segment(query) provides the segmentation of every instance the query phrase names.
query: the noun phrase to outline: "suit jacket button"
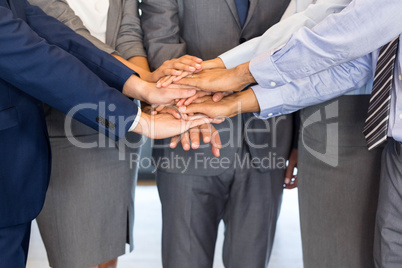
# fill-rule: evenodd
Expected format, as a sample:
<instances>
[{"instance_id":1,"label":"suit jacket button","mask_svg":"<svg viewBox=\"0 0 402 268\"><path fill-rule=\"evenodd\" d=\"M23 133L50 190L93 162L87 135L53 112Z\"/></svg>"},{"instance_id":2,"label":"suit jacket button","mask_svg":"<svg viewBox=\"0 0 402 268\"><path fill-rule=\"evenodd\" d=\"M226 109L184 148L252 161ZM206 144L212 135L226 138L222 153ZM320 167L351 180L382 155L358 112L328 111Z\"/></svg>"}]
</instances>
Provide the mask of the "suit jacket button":
<instances>
[{"instance_id":1,"label":"suit jacket button","mask_svg":"<svg viewBox=\"0 0 402 268\"><path fill-rule=\"evenodd\" d=\"M105 119L103 117L99 116L96 118L96 120L97 122L103 125L105 125Z\"/></svg>"}]
</instances>

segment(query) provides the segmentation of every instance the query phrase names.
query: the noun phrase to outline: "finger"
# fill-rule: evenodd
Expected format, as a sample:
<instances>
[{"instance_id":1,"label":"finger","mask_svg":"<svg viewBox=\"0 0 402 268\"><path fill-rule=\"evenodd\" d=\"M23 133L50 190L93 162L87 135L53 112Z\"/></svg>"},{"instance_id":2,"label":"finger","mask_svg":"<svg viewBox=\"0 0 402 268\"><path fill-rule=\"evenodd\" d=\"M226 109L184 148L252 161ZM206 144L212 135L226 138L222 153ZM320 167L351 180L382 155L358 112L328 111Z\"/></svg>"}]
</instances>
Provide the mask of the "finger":
<instances>
[{"instance_id":1,"label":"finger","mask_svg":"<svg viewBox=\"0 0 402 268\"><path fill-rule=\"evenodd\" d=\"M156 105L155 110L155 111L159 112L163 110L166 106L164 105Z\"/></svg>"},{"instance_id":2,"label":"finger","mask_svg":"<svg viewBox=\"0 0 402 268\"><path fill-rule=\"evenodd\" d=\"M193 74L192 76L188 77L184 77L179 80L175 79L174 78L174 83L182 85L187 85L195 87L199 87L199 82L195 75Z\"/></svg>"},{"instance_id":3,"label":"finger","mask_svg":"<svg viewBox=\"0 0 402 268\"><path fill-rule=\"evenodd\" d=\"M159 80L156 84L156 87L158 88L165 87L162 85L166 84L166 86L170 85L173 81L173 79L176 77L174 76L166 76L160 79Z\"/></svg>"},{"instance_id":4,"label":"finger","mask_svg":"<svg viewBox=\"0 0 402 268\"><path fill-rule=\"evenodd\" d=\"M224 95L222 92L217 92L219 93L215 93L212 98L212 99L214 102L218 102L223 99Z\"/></svg>"},{"instance_id":5,"label":"finger","mask_svg":"<svg viewBox=\"0 0 402 268\"><path fill-rule=\"evenodd\" d=\"M220 155L220 150L222 147L221 139L220 138L219 133L211 124L212 128L211 143L211 151L214 156L219 157Z\"/></svg>"},{"instance_id":6,"label":"finger","mask_svg":"<svg viewBox=\"0 0 402 268\"><path fill-rule=\"evenodd\" d=\"M184 60L180 62L176 62L173 64L173 68L178 69L176 70L181 70L189 72L193 72L197 70L198 69L194 66L198 66L198 68L201 68L201 65L193 62L189 60Z\"/></svg>"},{"instance_id":7,"label":"finger","mask_svg":"<svg viewBox=\"0 0 402 268\"><path fill-rule=\"evenodd\" d=\"M284 189L293 189L297 187L297 176L293 176L289 183L284 185Z\"/></svg>"},{"instance_id":8,"label":"finger","mask_svg":"<svg viewBox=\"0 0 402 268\"><path fill-rule=\"evenodd\" d=\"M201 65L203 69L209 69L216 68L216 65L212 62L208 60L203 62L202 63Z\"/></svg>"},{"instance_id":9,"label":"finger","mask_svg":"<svg viewBox=\"0 0 402 268\"><path fill-rule=\"evenodd\" d=\"M199 128L201 132L204 144L205 143L209 143L211 140L211 135L212 129L210 124L204 124L206 125L201 125Z\"/></svg>"},{"instance_id":10,"label":"finger","mask_svg":"<svg viewBox=\"0 0 402 268\"><path fill-rule=\"evenodd\" d=\"M181 119L181 116L177 109L170 107L166 107L166 108L159 112L159 113L164 114L170 114L176 118L177 119Z\"/></svg>"},{"instance_id":11,"label":"finger","mask_svg":"<svg viewBox=\"0 0 402 268\"><path fill-rule=\"evenodd\" d=\"M193 86L186 85L172 84L168 86L168 88L175 89L195 89L199 91L199 89Z\"/></svg>"},{"instance_id":12,"label":"finger","mask_svg":"<svg viewBox=\"0 0 402 268\"><path fill-rule=\"evenodd\" d=\"M167 99L171 100L178 99L186 99L196 94L196 90L194 89L173 88L172 88L170 88L164 91L161 91L162 99L166 98Z\"/></svg>"},{"instance_id":13,"label":"finger","mask_svg":"<svg viewBox=\"0 0 402 268\"><path fill-rule=\"evenodd\" d=\"M186 121L187 124L185 126L186 129L190 129L196 127L197 127L203 124L207 124L211 122L211 121L212 120L207 117L202 117L204 118L195 119Z\"/></svg>"},{"instance_id":14,"label":"finger","mask_svg":"<svg viewBox=\"0 0 402 268\"><path fill-rule=\"evenodd\" d=\"M175 149L180 141L181 140L181 136L180 135L172 137L170 144L170 148Z\"/></svg>"},{"instance_id":15,"label":"finger","mask_svg":"<svg viewBox=\"0 0 402 268\"><path fill-rule=\"evenodd\" d=\"M179 100L176 104L177 107L183 106L184 102L185 104L186 99L183 99Z\"/></svg>"},{"instance_id":16,"label":"finger","mask_svg":"<svg viewBox=\"0 0 402 268\"><path fill-rule=\"evenodd\" d=\"M189 105L194 101L199 98L209 95L211 95L211 92L202 91L198 91L195 95L187 99L184 103L184 105L188 106Z\"/></svg>"},{"instance_id":17,"label":"finger","mask_svg":"<svg viewBox=\"0 0 402 268\"><path fill-rule=\"evenodd\" d=\"M220 124L225 121L226 118L224 117L215 117L217 118L212 118L212 123L215 124Z\"/></svg>"},{"instance_id":18,"label":"finger","mask_svg":"<svg viewBox=\"0 0 402 268\"><path fill-rule=\"evenodd\" d=\"M185 100L183 104L184 105L186 106L189 105L198 98L197 94Z\"/></svg>"},{"instance_id":19,"label":"finger","mask_svg":"<svg viewBox=\"0 0 402 268\"><path fill-rule=\"evenodd\" d=\"M188 131L184 132L181 136L181 142L183 150L187 151L190 150L190 145L189 132Z\"/></svg>"},{"instance_id":20,"label":"finger","mask_svg":"<svg viewBox=\"0 0 402 268\"><path fill-rule=\"evenodd\" d=\"M180 71L183 69L177 68L176 69L173 65L173 68L166 68L162 70L162 74L165 76L177 76L181 75L183 71Z\"/></svg>"},{"instance_id":21,"label":"finger","mask_svg":"<svg viewBox=\"0 0 402 268\"><path fill-rule=\"evenodd\" d=\"M199 69L201 68L201 64L203 61L203 60L197 57L188 55L185 55L179 58L180 59L173 60L174 67L176 68L176 67L178 63L183 64L187 66L191 66L195 68L195 69ZM178 67L177 69L179 69ZM184 70L183 68L182 70Z\"/></svg>"},{"instance_id":22,"label":"finger","mask_svg":"<svg viewBox=\"0 0 402 268\"><path fill-rule=\"evenodd\" d=\"M181 80L183 78L193 74L193 72L188 72L184 71L186 72L182 72L182 74L173 78L172 81L175 82Z\"/></svg>"},{"instance_id":23,"label":"finger","mask_svg":"<svg viewBox=\"0 0 402 268\"><path fill-rule=\"evenodd\" d=\"M284 182L287 186L290 183L291 179L293 176L293 165L288 165L287 169L286 167L285 176Z\"/></svg>"},{"instance_id":24,"label":"finger","mask_svg":"<svg viewBox=\"0 0 402 268\"><path fill-rule=\"evenodd\" d=\"M179 111L184 114L194 114L198 113L207 114L207 112L209 109L210 108L203 104L192 103L191 105L187 106L183 106L179 107ZM209 113L208 115L210 116Z\"/></svg>"},{"instance_id":25,"label":"finger","mask_svg":"<svg viewBox=\"0 0 402 268\"><path fill-rule=\"evenodd\" d=\"M197 113L197 114L192 115L188 117L188 120L193 121L199 119L208 119L208 122L212 121L212 119L208 118L208 116L204 114Z\"/></svg>"},{"instance_id":26,"label":"finger","mask_svg":"<svg viewBox=\"0 0 402 268\"><path fill-rule=\"evenodd\" d=\"M189 130L189 132L191 143L191 148L193 149L197 149L200 145L200 132L199 128L193 128Z\"/></svg>"},{"instance_id":27,"label":"finger","mask_svg":"<svg viewBox=\"0 0 402 268\"><path fill-rule=\"evenodd\" d=\"M202 59L195 56L189 55L185 55L180 58L181 60L181 58L190 60L195 62L199 64L200 64L204 61Z\"/></svg>"}]
</instances>

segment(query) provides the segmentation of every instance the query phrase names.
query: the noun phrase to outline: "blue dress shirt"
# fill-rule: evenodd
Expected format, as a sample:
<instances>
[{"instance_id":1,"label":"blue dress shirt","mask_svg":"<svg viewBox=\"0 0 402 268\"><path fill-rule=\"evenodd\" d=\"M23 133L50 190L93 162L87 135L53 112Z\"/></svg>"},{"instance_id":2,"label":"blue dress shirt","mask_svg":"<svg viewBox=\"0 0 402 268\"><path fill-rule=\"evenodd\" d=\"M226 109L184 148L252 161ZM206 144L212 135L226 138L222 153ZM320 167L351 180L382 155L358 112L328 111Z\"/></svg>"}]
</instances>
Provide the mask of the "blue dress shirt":
<instances>
[{"instance_id":1,"label":"blue dress shirt","mask_svg":"<svg viewBox=\"0 0 402 268\"><path fill-rule=\"evenodd\" d=\"M267 52L251 60L249 69L260 86L252 87L260 105L261 110L260 117L265 118L287 113L337 97L357 88L362 92L370 93L378 54L378 48L387 43L402 33L402 21L399 17L402 13L402 0L387 0L385 5L383 1L373 0L355 0L339 14L330 15L313 29L303 28L293 35L289 41L279 50ZM395 84L391 106L390 129L390 135L398 141L402 141L402 100L396 96L402 94L401 79L401 47L400 45L395 72Z\"/></svg>"}]
</instances>

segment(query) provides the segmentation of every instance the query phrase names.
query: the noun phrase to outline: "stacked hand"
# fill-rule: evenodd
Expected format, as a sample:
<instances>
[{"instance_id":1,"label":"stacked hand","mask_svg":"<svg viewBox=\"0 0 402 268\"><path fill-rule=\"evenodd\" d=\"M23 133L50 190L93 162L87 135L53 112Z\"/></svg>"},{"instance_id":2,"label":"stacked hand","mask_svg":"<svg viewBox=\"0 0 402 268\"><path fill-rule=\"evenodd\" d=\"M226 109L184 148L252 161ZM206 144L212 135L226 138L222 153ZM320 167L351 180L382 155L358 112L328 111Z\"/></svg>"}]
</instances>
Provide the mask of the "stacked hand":
<instances>
[{"instance_id":1,"label":"stacked hand","mask_svg":"<svg viewBox=\"0 0 402 268\"><path fill-rule=\"evenodd\" d=\"M144 110L154 117L163 114L168 114L178 120L191 120L195 116L203 115L209 118L210 122L214 123L218 123L222 122L224 117L230 117L239 113L238 104L238 94L232 95L232 91L225 87L226 81L232 81L229 88L237 91L243 88L249 82L243 79L239 79L240 75L238 69L234 70L226 70L221 60L217 59L200 63L202 68L193 68L180 71L175 75L173 71L167 76L160 79L153 88L145 91L150 95L155 91L157 95L153 97L143 97L140 95L135 98L146 99L148 103L159 104L163 105L153 105L153 109L150 107ZM171 139L171 148L175 148L180 141L184 150L195 149L199 147L201 138L206 143L211 143L211 151L216 156L220 156L221 143L218 132L211 124L205 124L191 129L178 136ZM236 77L237 79L228 78L222 79L216 79L222 75L223 78L227 75ZM218 85L217 90L212 90L211 82L214 86ZM195 86L197 84L204 88L201 90ZM171 104L175 105L166 105L166 103ZM213 68L213 70L207 70Z\"/></svg>"},{"instance_id":2,"label":"stacked hand","mask_svg":"<svg viewBox=\"0 0 402 268\"><path fill-rule=\"evenodd\" d=\"M220 120L225 117L232 117L240 113L249 112L259 112L260 108L255 95L252 89L248 89L238 93L233 93L239 91L249 84L255 82L248 69L248 64L243 64L233 69L226 70L221 59L217 58L213 60L202 62L201 67L193 71L186 70L177 75L172 74L162 78L156 83L156 87L163 90L175 85L181 85L192 86L198 91L189 97L175 98L174 105L166 106L159 106L150 113L157 114L169 114L178 119L187 119L195 115L204 115L211 122L190 129L179 136L173 137L169 146L175 149L180 141L184 150L197 149L200 145L201 137L205 143L211 142L211 150L214 155L218 157L220 153L221 143L218 132L211 124ZM293 149L289 156L289 164L287 168L284 183L284 188L289 189L297 187L297 176L292 175L297 165L297 150Z\"/></svg>"}]
</instances>

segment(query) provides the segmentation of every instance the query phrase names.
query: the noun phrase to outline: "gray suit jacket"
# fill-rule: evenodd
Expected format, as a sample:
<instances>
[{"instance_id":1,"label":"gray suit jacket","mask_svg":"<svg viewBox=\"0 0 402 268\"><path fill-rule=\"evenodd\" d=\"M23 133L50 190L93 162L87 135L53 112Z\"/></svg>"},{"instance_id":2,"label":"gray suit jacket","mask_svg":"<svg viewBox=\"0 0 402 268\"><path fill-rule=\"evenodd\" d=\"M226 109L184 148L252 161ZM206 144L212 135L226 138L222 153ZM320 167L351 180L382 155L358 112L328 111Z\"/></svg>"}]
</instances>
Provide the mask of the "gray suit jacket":
<instances>
[{"instance_id":1,"label":"gray suit jacket","mask_svg":"<svg viewBox=\"0 0 402 268\"><path fill-rule=\"evenodd\" d=\"M119 54L126 59L136 56L146 56L145 50L143 44L143 35L140 23L138 8L138 0L110 0L110 5L108 13L106 36L106 44L91 35L81 20L68 5L67 1L63 0L29 0L30 4L38 6L49 15L54 17L68 26L73 30L83 36L90 41L100 49L110 54L112 53ZM47 124L50 136L65 136L64 127L64 121L65 115L57 110L46 105L45 108ZM95 135L97 132L73 119L72 128L73 135ZM139 135L135 135L129 134L130 137L134 143L139 139Z\"/></svg>"},{"instance_id":2,"label":"gray suit jacket","mask_svg":"<svg viewBox=\"0 0 402 268\"><path fill-rule=\"evenodd\" d=\"M234 0L143 0L139 7L142 11L141 21L144 33L144 40L150 65L154 69L158 67L166 60L179 57L185 54L194 55L206 60L216 57L222 53L248 40L264 33L269 27L278 22L289 4L289 0L250 0L249 14L243 28L240 24ZM248 128L261 129L265 127L266 131L258 133L249 133L247 137L254 145L242 147L251 152L251 157L268 157L276 153L276 158L280 156L286 158L289 150L292 133L291 127L292 123L289 115L279 122L274 130L274 120L260 120L256 119L247 124ZM212 165L202 163L213 157L210 151L209 147L186 152L180 148L173 150L168 148L169 141L164 141L165 148L155 150L155 156L171 159L179 155L183 160L191 162L186 174L211 176L221 174L225 168L211 168ZM221 150L221 158L227 158L233 163L236 159L236 153L247 139L243 135L243 119L250 119L250 114L236 117L216 126L219 130L223 145L230 144ZM184 165L159 165L164 172L183 172ZM260 171L271 170L267 168L260 168ZM158 141L155 145L162 146Z\"/></svg>"}]
</instances>

